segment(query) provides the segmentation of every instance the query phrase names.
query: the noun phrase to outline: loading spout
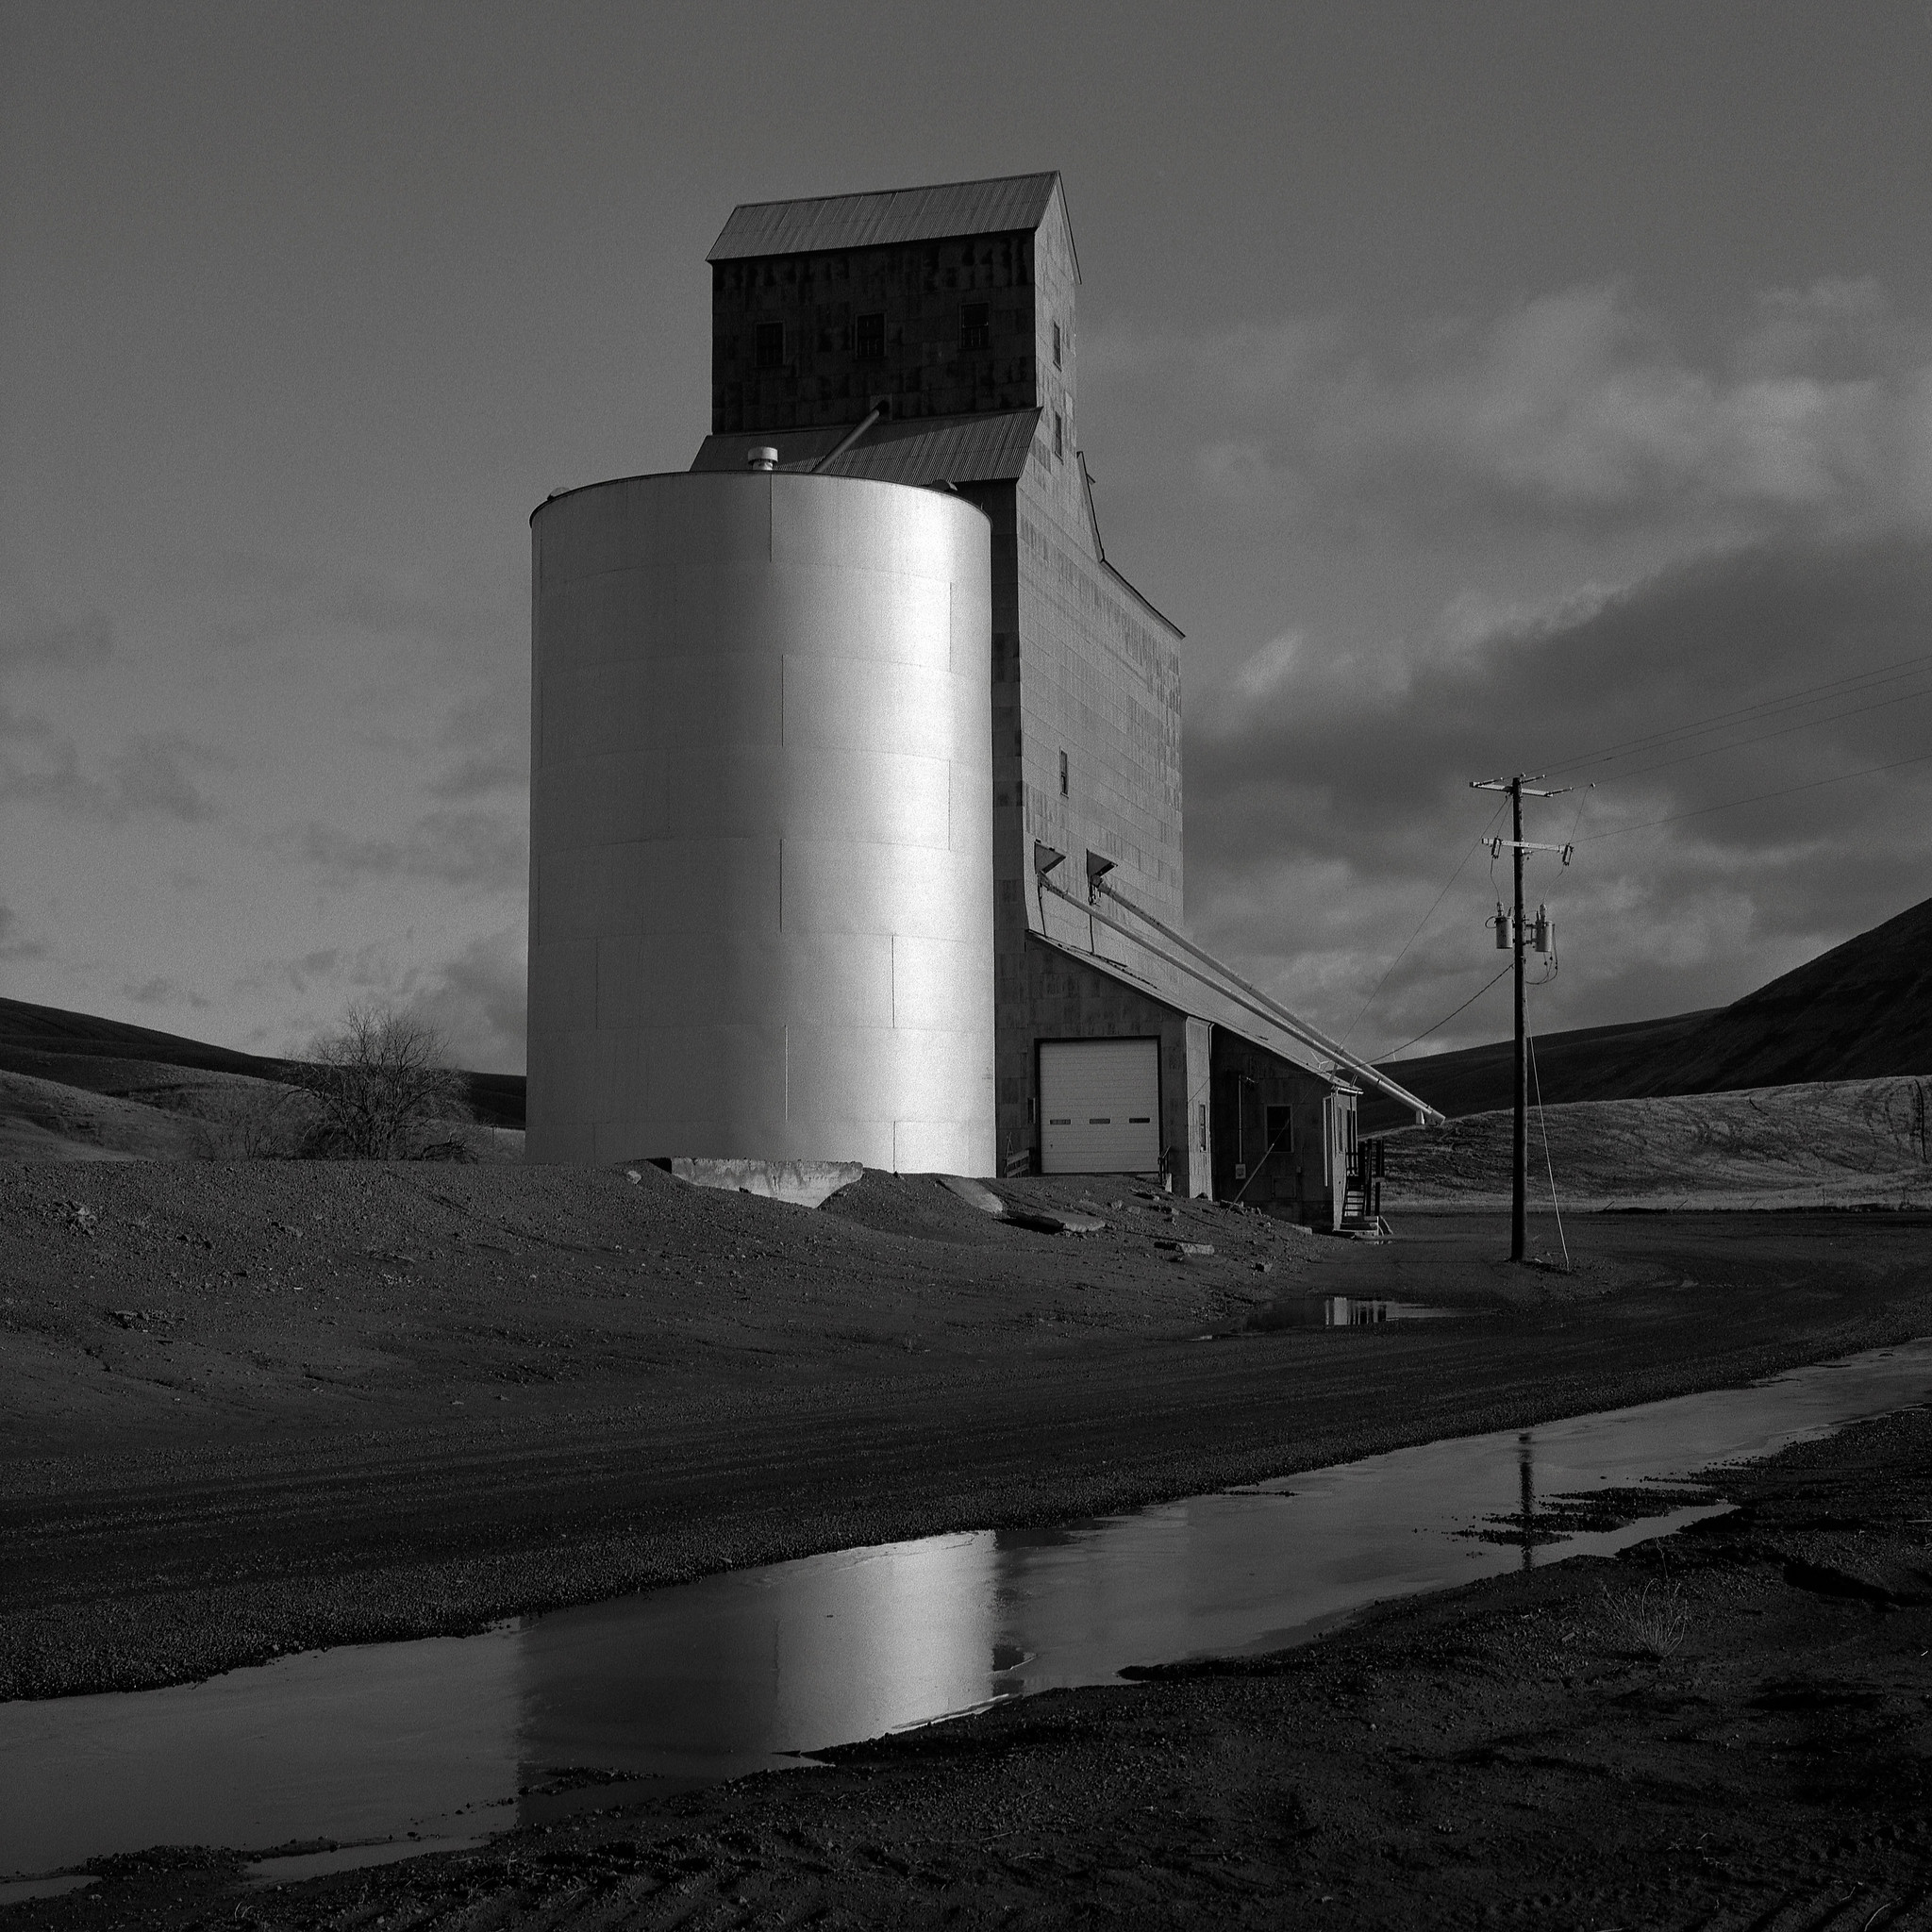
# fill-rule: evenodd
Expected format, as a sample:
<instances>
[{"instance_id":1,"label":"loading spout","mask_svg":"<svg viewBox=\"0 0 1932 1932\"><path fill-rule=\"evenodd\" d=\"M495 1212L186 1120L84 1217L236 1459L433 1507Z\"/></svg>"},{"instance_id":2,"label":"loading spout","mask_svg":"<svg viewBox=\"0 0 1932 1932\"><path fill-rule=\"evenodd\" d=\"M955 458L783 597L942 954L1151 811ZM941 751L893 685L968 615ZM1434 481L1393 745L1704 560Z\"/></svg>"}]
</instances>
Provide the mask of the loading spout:
<instances>
[{"instance_id":1,"label":"loading spout","mask_svg":"<svg viewBox=\"0 0 1932 1932\"><path fill-rule=\"evenodd\" d=\"M848 432L831 451L812 465L810 474L821 473L854 447L885 414L884 405L875 405L865 418Z\"/></svg>"}]
</instances>

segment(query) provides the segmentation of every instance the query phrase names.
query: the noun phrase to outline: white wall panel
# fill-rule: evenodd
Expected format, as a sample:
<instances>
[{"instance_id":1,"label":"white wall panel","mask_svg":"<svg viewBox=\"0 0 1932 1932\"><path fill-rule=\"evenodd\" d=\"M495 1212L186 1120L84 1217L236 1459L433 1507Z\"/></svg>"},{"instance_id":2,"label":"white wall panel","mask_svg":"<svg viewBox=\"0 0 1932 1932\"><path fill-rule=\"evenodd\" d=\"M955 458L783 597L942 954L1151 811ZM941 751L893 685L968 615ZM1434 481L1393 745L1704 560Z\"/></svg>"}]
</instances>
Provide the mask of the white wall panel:
<instances>
[{"instance_id":1,"label":"white wall panel","mask_svg":"<svg viewBox=\"0 0 1932 1932\"><path fill-rule=\"evenodd\" d=\"M678 570L674 648L703 653L726 637L735 653L908 663L943 674L951 670L950 590L945 580L883 575L867 600L857 605L850 593L849 572L808 566L779 567L762 563L750 566L684 566Z\"/></svg>"},{"instance_id":2,"label":"white wall panel","mask_svg":"<svg viewBox=\"0 0 1932 1932\"><path fill-rule=\"evenodd\" d=\"M550 941L542 946L541 961L537 945L531 947L528 1024L531 1031L549 1033L593 1027L598 1020L597 941L588 938Z\"/></svg>"},{"instance_id":3,"label":"white wall panel","mask_svg":"<svg viewBox=\"0 0 1932 1932\"><path fill-rule=\"evenodd\" d=\"M989 1174L993 1164L990 527L978 511L946 494L843 478L725 474L631 478L555 498L535 514L530 1159L610 1160L681 1154L841 1159Z\"/></svg>"},{"instance_id":4,"label":"white wall panel","mask_svg":"<svg viewBox=\"0 0 1932 1932\"><path fill-rule=\"evenodd\" d=\"M991 855L886 845L851 845L830 841L787 840L784 846L785 922L788 931L902 933L938 939L984 937L991 946ZM983 906L973 889L980 874L989 882Z\"/></svg>"},{"instance_id":5,"label":"white wall panel","mask_svg":"<svg viewBox=\"0 0 1932 1932\"><path fill-rule=\"evenodd\" d=\"M957 747L956 691L964 680L912 665L849 658L791 658L786 661L784 739L788 749L836 749L890 748L904 753L944 759Z\"/></svg>"},{"instance_id":6,"label":"white wall panel","mask_svg":"<svg viewBox=\"0 0 1932 1932\"><path fill-rule=\"evenodd\" d=\"M901 1173L970 1174L974 1152L967 1130L958 1122L900 1119L893 1124L892 1168Z\"/></svg>"}]
</instances>

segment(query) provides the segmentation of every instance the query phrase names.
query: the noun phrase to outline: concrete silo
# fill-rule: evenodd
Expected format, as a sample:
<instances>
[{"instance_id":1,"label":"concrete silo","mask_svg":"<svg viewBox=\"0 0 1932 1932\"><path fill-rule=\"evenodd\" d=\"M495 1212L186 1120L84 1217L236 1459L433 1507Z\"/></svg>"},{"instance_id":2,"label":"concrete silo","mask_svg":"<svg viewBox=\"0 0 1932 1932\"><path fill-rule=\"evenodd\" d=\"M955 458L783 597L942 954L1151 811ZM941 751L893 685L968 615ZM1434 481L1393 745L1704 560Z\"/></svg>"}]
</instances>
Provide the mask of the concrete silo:
<instances>
[{"instance_id":1,"label":"concrete silo","mask_svg":"<svg viewBox=\"0 0 1932 1932\"><path fill-rule=\"evenodd\" d=\"M670 1156L860 1160L884 1169L991 1174L995 1166L990 522L959 496L899 484L753 469L626 478L558 494L533 514L533 763L528 1158L578 1162Z\"/></svg>"}]
</instances>

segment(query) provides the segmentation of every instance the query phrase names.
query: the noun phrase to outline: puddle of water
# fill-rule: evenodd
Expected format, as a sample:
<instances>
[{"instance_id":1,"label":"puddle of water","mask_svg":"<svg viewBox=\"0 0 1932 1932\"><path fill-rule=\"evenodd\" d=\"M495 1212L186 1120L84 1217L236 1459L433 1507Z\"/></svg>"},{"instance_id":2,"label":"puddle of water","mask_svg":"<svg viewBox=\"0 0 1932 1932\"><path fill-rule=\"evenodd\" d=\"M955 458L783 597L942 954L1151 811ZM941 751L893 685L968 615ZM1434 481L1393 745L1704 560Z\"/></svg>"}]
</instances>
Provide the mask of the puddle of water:
<instances>
[{"instance_id":1,"label":"puddle of water","mask_svg":"<svg viewBox=\"0 0 1932 1932\"><path fill-rule=\"evenodd\" d=\"M0 1907L37 1899L58 1896L97 1883L96 1878L84 1874L0 1883Z\"/></svg>"},{"instance_id":2,"label":"puddle of water","mask_svg":"<svg viewBox=\"0 0 1932 1932\"><path fill-rule=\"evenodd\" d=\"M827 1554L526 1620L478 1636L317 1652L191 1686L121 1695L0 1704L0 1871L38 1873L164 1842L254 1847L335 1840L358 1862L390 1842L400 1857L599 1801L597 1777L702 1782L799 1762L800 1755L1049 1688L1108 1681L1127 1665L1277 1648L1308 1638L1374 1601L1442 1588L1560 1556L1614 1550L1710 1513L1700 1505L1541 1548L1472 1539L1470 1529L1537 1511L1540 1498L1641 1484L1769 1452L1853 1419L1917 1403L1932 1391L1932 1341L1726 1390L1503 1434L1451 1440L1258 1485L1049 1530L971 1532Z\"/></svg>"},{"instance_id":3,"label":"puddle of water","mask_svg":"<svg viewBox=\"0 0 1932 1932\"><path fill-rule=\"evenodd\" d=\"M244 1867L243 1876L257 1886L278 1885L343 1871L370 1868L433 1853L446 1853L474 1849L487 1842L487 1834L457 1838L407 1839L258 1859Z\"/></svg>"},{"instance_id":4,"label":"puddle of water","mask_svg":"<svg viewBox=\"0 0 1932 1932\"><path fill-rule=\"evenodd\" d=\"M1342 1296L1306 1296L1278 1302L1256 1313L1249 1325L1259 1332L1306 1327L1368 1326L1393 1322L1453 1319L1457 1311L1407 1302Z\"/></svg>"}]
</instances>

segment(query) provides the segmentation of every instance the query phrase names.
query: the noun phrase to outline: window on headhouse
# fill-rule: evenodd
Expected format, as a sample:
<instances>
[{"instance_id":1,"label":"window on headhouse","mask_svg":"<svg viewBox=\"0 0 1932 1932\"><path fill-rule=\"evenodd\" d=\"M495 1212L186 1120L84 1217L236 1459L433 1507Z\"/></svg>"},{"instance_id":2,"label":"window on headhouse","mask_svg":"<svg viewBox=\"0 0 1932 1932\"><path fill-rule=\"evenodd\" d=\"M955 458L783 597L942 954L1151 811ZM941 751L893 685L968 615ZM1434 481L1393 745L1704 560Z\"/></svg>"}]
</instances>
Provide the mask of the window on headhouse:
<instances>
[{"instance_id":1,"label":"window on headhouse","mask_svg":"<svg viewBox=\"0 0 1932 1932\"><path fill-rule=\"evenodd\" d=\"M858 314L855 324L855 350L858 360L867 362L883 361L885 355L885 317L883 313Z\"/></svg>"},{"instance_id":2,"label":"window on headhouse","mask_svg":"<svg viewBox=\"0 0 1932 1932\"><path fill-rule=\"evenodd\" d=\"M1056 458L1064 458L1064 432L1063 420L1060 412L1056 410L1053 415L1054 436L1054 454Z\"/></svg>"},{"instance_id":3,"label":"window on headhouse","mask_svg":"<svg viewBox=\"0 0 1932 1932\"><path fill-rule=\"evenodd\" d=\"M781 321L758 324L756 334L756 366L760 370L774 370L783 368L785 361L785 327Z\"/></svg>"},{"instance_id":4,"label":"window on headhouse","mask_svg":"<svg viewBox=\"0 0 1932 1932\"><path fill-rule=\"evenodd\" d=\"M965 303L961 308L961 345L966 348L979 348L990 347L991 338L990 303Z\"/></svg>"},{"instance_id":5,"label":"window on headhouse","mask_svg":"<svg viewBox=\"0 0 1932 1932\"><path fill-rule=\"evenodd\" d=\"M1052 326L1052 346L1054 366L1059 369L1062 365L1062 341L1060 325L1056 322Z\"/></svg>"},{"instance_id":6,"label":"window on headhouse","mask_svg":"<svg viewBox=\"0 0 1932 1932\"><path fill-rule=\"evenodd\" d=\"M1067 752L1063 750L1058 754L1058 774L1059 792L1062 797L1069 797L1069 759Z\"/></svg>"}]
</instances>

